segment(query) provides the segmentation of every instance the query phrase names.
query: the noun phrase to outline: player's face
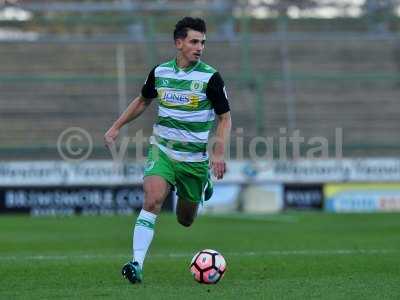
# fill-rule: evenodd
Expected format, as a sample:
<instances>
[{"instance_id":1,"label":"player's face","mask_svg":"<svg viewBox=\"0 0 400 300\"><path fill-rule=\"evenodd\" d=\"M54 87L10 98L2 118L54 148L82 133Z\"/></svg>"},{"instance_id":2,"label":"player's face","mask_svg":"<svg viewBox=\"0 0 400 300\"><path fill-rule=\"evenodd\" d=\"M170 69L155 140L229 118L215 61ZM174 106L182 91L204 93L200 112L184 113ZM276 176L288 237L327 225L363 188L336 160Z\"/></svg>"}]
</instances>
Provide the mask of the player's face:
<instances>
[{"instance_id":1,"label":"player's face","mask_svg":"<svg viewBox=\"0 0 400 300\"><path fill-rule=\"evenodd\" d=\"M197 62L200 58L204 49L205 45L205 34L200 32L188 29L186 38L182 39L176 39L176 48L180 51L181 55L188 63Z\"/></svg>"}]
</instances>

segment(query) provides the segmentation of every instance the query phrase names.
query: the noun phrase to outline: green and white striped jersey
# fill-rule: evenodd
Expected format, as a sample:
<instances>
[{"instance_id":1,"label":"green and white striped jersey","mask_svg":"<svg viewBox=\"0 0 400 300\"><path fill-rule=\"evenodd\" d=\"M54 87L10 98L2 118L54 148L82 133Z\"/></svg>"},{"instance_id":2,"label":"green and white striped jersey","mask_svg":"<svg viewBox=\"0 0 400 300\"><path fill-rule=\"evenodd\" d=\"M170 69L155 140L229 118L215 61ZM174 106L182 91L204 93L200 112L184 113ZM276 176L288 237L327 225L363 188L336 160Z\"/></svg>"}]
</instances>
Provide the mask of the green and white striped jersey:
<instances>
[{"instance_id":1,"label":"green and white striped jersey","mask_svg":"<svg viewBox=\"0 0 400 300\"><path fill-rule=\"evenodd\" d=\"M207 146L210 130L213 125L216 113L221 114L230 110L222 78L214 68L200 61L185 69L178 68L175 59L155 67L150 73L142 90L142 95L146 98L157 98L159 102L158 116L157 121L153 128L153 135L150 142L156 145L171 158L179 161L194 162L204 161L208 159Z\"/></svg>"}]
</instances>

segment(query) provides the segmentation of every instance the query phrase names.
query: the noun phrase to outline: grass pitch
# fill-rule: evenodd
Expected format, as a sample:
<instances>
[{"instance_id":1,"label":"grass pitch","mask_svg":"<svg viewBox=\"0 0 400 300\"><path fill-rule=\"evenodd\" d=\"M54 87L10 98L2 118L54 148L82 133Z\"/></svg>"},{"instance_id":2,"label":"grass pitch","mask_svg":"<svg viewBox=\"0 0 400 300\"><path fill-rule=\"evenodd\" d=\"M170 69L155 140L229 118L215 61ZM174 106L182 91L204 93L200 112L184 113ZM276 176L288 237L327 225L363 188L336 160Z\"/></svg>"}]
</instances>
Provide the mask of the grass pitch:
<instances>
[{"instance_id":1,"label":"grass pitch","mask_svg":"<svg viewBox=\"0 0 400 300\"><path fill-rule=\"evenodd\" d=\"M351 214L339 215L319 213L289 213L279 215L261 216L236 215L222 216L200 216L191 228L184 228L177 223L173 215L164 214L159 217L156 226L156 235L145 264L143 285L132 285L120 276L121 266L130 258L132 225L136 216L104 216L100 217L34 218L23 216L0 216L0 299L208 299L380 299L400 299L400 214ZM195 282L191 276L188 267L193 254L204 247L218 250L226 257L228 269L222 281L216 285L202 285Z\"/></svg>"}]
</instances>

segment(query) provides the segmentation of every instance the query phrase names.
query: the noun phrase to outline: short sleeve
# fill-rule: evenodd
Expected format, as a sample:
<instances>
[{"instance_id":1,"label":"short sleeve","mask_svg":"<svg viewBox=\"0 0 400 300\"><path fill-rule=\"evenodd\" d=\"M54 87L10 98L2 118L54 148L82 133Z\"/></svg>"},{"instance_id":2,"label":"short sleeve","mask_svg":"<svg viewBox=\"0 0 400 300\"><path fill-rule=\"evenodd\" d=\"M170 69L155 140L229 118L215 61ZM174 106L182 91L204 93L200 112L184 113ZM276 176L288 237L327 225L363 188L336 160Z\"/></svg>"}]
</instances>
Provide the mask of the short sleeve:
<instances>
[{"instance_id":1,"label":"short sleeve","mask_svg":"<svg viewBox=\"0 0 400 300\"><path fill-rule=\"evenodd\" d=\"M143 97L147 99L151 99L156 98L158 94L156 89L155 86L155 70L157 66L150 71L150 72L142 88L141 93Z\"/></svg>"},{"instance_id":2,"label":"short sleeve","mask_svg":"<svg viewBox=\"0 0 400 300\"><path fill-rule=\"evenodd\" d=\"M224 82L220 74L217 72L212 75L212 76L208 82L206 92L207 97L211 102L214 108L215 113L218 115L228 112L230 110L227 93L225 87Z\"/></svg>"}]
</instances>

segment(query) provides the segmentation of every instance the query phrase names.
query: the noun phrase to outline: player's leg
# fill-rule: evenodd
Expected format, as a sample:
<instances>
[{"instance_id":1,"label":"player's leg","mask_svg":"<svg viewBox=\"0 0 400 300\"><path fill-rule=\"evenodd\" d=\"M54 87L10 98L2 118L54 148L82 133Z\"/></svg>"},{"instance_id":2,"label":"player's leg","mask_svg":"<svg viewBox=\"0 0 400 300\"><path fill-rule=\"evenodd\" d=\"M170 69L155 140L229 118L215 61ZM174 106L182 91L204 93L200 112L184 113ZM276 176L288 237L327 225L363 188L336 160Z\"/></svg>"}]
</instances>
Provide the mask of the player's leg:
<instances>
[{"instance_id":1,"label":"player's leg","mask_svg":"<svg viewBox=\"0 0 400 300\"><path fill-rule=\"evenodd\" d=\"M176 165L176 185L178 197L178 200L176 208L177 219L180 224L188 228L193 222L197 214L198 208L200 203L205 200L205 193L209 185L208 181L209 177L208 170L208 161L203 162L183 162ZM212 186L211 188L211 195L212 193Z\"/></svg>"},{"instance_id":2,"label":"player's leg","mask_svg":"<svg viewBox=\"0 0 400 300\"><path fill-rule=\"evenodd\" d=\"M144 194L145 194L143 207L138 216L134 227L133 236L133 242L132 246L133 250L133 260L125 265L122 270L122 275L132 283L140 283L143 279L143 263L154 236L154 228L157 216L161 210L163 204L170 191L170 185L163 177L157 176L146 176L144 180Z\"/></svg>"},{"instance_id":3,"label":"player's leg","mask_svg":"<svg viewBox=\"0 0 400 300\"><path fill-rule=\"evenodd\" d=\"M189 227L193 222L197 214L199 203L193 202L180 198L179 198L177 202L176 209L176 213L178 222L182 225L186 227Z\"/></svg>"},{"instance_id":4,"label":"player's leg","mask_svg":"<svg viewBox=\"0 0 400 300\"><path fill-rule=\"evenodd\" d=\"M144 187L144 202L143 207L135 223L133 235L133 260L124 266L122 270L123 276L127 278L131 283L142 282L142 272L144 260L153 238L155 225L157 216L161 210L163 204L171 189L171 184L174 184L174 175L173 170L169 164L171 163L166 156L153 147L149 152L149 156L146 165L143 189Z\"/></svg>"},{"instance_id":5,"label":"player's leg","mask_svg":"<svg viewBox=\"0 0 400 300\"><path fill-rule=\"evenodd\" d=\"M163 204L170 191L170 184L163 178L159 176L146 176L144 179L144 202L143 207L136 221L134 229L133 240L133 259L138 262L141 267L143 267L143 263L148 249L154 236L154 228L157 216L160 212Z\"/></svg>"}]
</instances>

